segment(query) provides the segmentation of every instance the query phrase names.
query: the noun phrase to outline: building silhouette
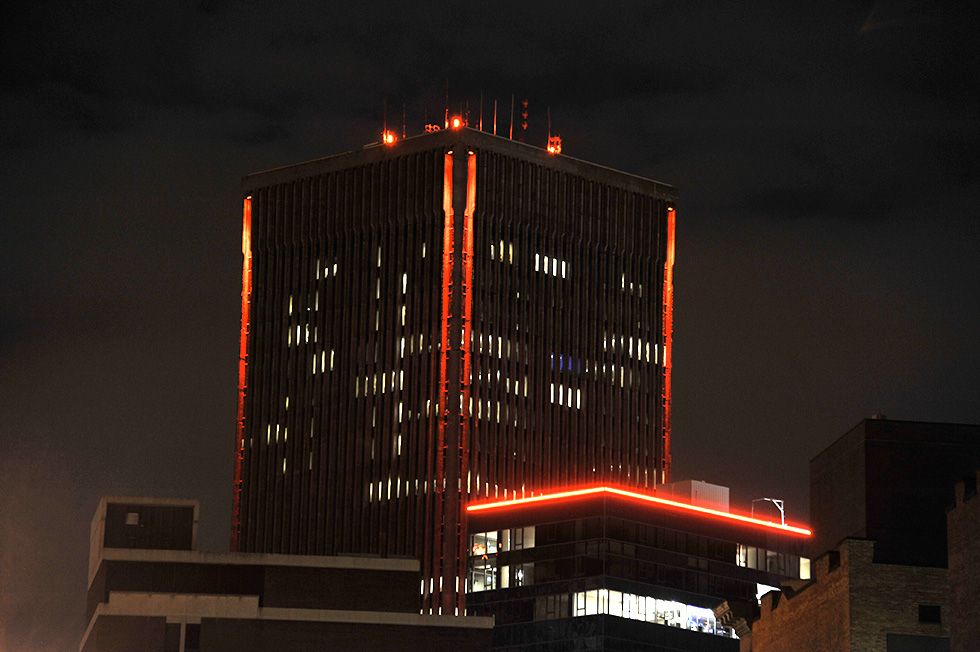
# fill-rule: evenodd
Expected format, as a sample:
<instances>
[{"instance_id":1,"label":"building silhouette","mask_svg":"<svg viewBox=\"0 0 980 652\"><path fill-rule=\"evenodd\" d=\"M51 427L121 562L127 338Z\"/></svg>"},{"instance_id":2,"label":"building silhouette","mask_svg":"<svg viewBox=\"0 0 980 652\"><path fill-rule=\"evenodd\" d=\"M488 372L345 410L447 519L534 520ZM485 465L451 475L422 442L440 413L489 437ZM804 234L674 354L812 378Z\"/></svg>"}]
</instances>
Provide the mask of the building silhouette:
<instances>
[{"instance_id":1,"label":"building silhouette","mask_svg":"<svg viewBox=\"0 0 980 652\"><path fill-rule=\"evenodd\" d=\"M980 465L980 425L893 420L879 417L863 420L810 461L810 515L815 534L809 551L814 558L835 547L848 536L875 540L875 562L937 567L947 567L947 534L945 510L953 501L953 485L962 478L971 476Z\"/></svg>"},{"instance_id":2,"label":"building silhouette","mask_svg":"<svg viewBox=\"0 0 980 652\"><path fill-rule=\"evenodd\" d=\"M752 624L750 644L743 638L743 649L761 652L802 649L841 649L912 652L977 649L974 621L975 569L977 523L968 496L975 492L976 470L980 465L980 425L889 420L878 416L862 421L810 460L810 515L815 533L809 545L815 571L811 580L790 586L784 593L764 598L759 618Z\"/></svg>"},{"instance_id":3,"label":"building silhouette","mask_svg":"<svg viewBox=\"0 0 980 652\"><path fill-rule=\"evenodd\" d=\"M232 547L241 551L325 555L350 553L416 557L421 560L423 605L434 613L462 613L468 554L465 504L476 500L520 498L564 487L610 485L652 491L670 479L670 373L675 190L670 186L497 137L463 126L247 176L244 180L242 332Z\"/></svg>"},{"instance_id":4,"label":"building silhouette","mask_svg":"<svg viewBox=\"0 0 980 652\"><path fill-rule=\"evenodd\" d=\"M96 511L91 526L85 627L78 648L80 652L302 652L321 649L344 650L352 649L451 652L462 649L481 651L490 649L493 619L418 613L419 561L410 559L383 559L361 556L315 556L199 551L197 545L199 505L196 500L138 497L103 497Z\"/></svg>"}]
</instances>

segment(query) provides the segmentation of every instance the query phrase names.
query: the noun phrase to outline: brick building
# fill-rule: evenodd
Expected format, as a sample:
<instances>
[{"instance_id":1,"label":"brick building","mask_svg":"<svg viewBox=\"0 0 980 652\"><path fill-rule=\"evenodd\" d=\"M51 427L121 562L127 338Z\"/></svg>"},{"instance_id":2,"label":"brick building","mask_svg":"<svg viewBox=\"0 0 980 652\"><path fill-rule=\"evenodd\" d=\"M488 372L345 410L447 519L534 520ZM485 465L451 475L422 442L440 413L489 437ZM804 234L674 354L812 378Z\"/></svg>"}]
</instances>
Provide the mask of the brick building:
<instances>
[{"instance_id":1,"label":"brick building","mask_svg":"<svg viewBox=\"0 0 980 652\"><path fill-rule=\"evenodd\" d=\"M980 425L899 421L877 418L864 420L811 460L811 517L814 529L812 544L814 576L810 582L793 583L782 593L764 597L762 612L752 627L751 641L743 637L743 650L762 652L797 649L914 652L949 650L958 628L963 634L960 650L980 650L973 614L979 586L977 544L980 528L974 482L958 485L956 508L949 513L948 550L946 512L954 500L954 484L980 467Z\"/></svg>"},{"instance_id":2,"label":"brick building","mask_svg":"<svg viewBox=\"0 0 980 652\"><path fill-rule=\"evenodd\" d=\"M957 483L955 491L955 506L947 513L949 562L949 623L951 639L950 649L954 652L969 652L980 648L980 619L976 618L980 600L980 501L977 497L977 490L980 485L980 470L971 479Z\"/></svg>"},{"instance_id":3,"label":"brick building","mask_svg":"<svg viewBox=\"0 0 980 652\"><path fill-rule=\"evenodd\" d=\"M875 563L875 542L861 539L846 539L837 547L812 561L813 576L811 581L795 583L763 596L760 617L753 623L751 634L741 639L741 652L788 652L825 650L863 652L942 652L950 649L947 596L947 571L941 568Z\"/></svg>"}]
</instances>

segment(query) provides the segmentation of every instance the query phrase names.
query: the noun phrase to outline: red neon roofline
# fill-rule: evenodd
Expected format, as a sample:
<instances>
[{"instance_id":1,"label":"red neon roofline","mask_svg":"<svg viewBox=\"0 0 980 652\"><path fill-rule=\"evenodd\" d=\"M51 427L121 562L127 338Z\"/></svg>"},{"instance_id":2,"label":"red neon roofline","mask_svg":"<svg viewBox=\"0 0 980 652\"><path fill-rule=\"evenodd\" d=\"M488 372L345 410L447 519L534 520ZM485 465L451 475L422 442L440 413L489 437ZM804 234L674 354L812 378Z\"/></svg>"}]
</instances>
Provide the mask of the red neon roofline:
<instances>
[{"instance_id":1,"label":"red neon roofline","mask_svg":"<svg viewBox=\"0 0 980 652\"><path fill-rule=\"evenodd\" d=\"M764 520L753 517L710 508L614 487L598 486L538 495L516 499L471 504L466 507L468 512L484 511L513 506L518 506L534 503L553 501L562 499L603 493L616 495L659 505L677 508L703 514L769 528L777 531L805 536L812 536L812 529Z\"/></svg>"}]
</instances>

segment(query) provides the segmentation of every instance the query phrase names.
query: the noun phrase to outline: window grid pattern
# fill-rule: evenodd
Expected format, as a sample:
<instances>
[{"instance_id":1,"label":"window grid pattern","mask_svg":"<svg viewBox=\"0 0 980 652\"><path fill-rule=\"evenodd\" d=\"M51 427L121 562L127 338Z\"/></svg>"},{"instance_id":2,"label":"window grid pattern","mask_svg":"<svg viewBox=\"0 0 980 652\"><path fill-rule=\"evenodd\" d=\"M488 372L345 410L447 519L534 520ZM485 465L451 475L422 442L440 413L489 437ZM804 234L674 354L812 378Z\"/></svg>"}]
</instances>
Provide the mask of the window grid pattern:
<instances>
[{"instance_id":1,"label":"window grid pattern","mask_svg":"<svg viewBox=\"0 0 980 652\"><path fill-rule=\"evenodd\" d=\"M663 348L664 319L661 301L667 250L667 218L669 201L601 183L505 155L482 151L478 157L473 330L481 339L473 341L471 438L468 489L470 498L520 497L556 487L602 482L649 489L660 483L667 472L665 452L664 367L626 347L608 346L612 334ZM624 275L657 291L644 295L620 291ZM521 392L510 389L525 378L529 385ZM541 272L546 260L549 273Z\"/></svg>"},{"instance_id":2,"label":"window grid pattern","mask_svg":"<svg viewBox=\"0 0 980 652\"><path fill-rule=\"evenodd\" d=\"M553 159L477 146L483 136L443 134L404 150L357 152L344 162L285 169L249 186L251 265L241 422L236 449L241 461L236 471L236 546L239 550L301 554L358 553L413 556L423 559L422 595L441 595L427 603L437 611L461 607L466 571L465 502L478 497L524 495L575 482L606 480L637 487L654 487L664 476L664 368L623 350L603 350L603 337L614 333L662 346L662 289L671 189L648 182L631 184L604 170L615 183L600 182ZM657 292L622 293L623 273ZM452 274L446 278L446 234L452 232ZM534 262L548 256L550 274L535 271ZM550 401L551 386L563 388L564 403ZM448 324L451 349L444 350L442 328ZM451 138L475 139L470 148Z\"/></svg>"}]
</instances>

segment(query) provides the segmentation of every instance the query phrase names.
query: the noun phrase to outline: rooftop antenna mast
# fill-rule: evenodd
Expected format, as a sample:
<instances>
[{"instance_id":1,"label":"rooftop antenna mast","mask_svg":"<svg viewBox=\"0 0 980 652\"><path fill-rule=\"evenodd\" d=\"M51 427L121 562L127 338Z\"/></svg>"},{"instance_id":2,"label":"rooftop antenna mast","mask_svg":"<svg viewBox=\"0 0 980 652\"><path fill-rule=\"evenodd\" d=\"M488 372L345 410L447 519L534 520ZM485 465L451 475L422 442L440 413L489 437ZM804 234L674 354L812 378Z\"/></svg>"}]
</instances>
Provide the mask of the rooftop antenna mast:
<instances>
[{"instance_id":1,"label":"rooftop antenna mast","mask_svg":"<svg viewBox=\"0 0 980 652\"><path fill-rule=\"evenodd\" d=\"M495 98L493 102L493 135L497 136L497 99Z\"/></svg>"},{"instance_id":2,"label":"rooftop antenna mast","mask_svg":"<svg viewBox=\"0 0 980 652\"><path fill-rule=\"evenodd\" d=\"M509 139L513 140L513 133L514 111L514 94L512 94L511 99L511 104L509 132Z\"/></svg>"},{"instance_id":3,"label":"rooftop antenna mast","mask_svg":"<svg viewBox=\"0 0 980 652\"><path fill-rule=\"evenodd\" d=\"M406 105L403 101L403 114L402 135L402 139L405 139L407 134L407 118L406 120L407 113L406 109Z\"/></svg>"},{"instance_id":4,"label":"rooftop antenna mast","mask_svg":"<svg viewBox=\"0 0 980 652\"><path fill-rule=\"evenodd\" d=\"M528 110L529 102L527 98L522 100L521 106L522 108L521 114L522 120L521 126L522 130L521 133L521 142L526 142L526 138L528 126Z\"/></svg>"},{"instance_id":5,"label":"rooftop antenna mast","mask_svg":"<svg viewBox=\"0 0 980 652\"><path fill-rule=\"evenodd\" d=\"M449 82L447 77L445 84L445 91L444 114L445 112L444 121L445 119L444 125L445 129L449 127Z\"/></svg>"},{"instance_id":6,"label":"rooftop antenna mast","mask_svg":"<svg viewBox=\"0 0 980 652\"><path fill-rule=\"evenodd\" d=\"M479 130L483 132L483 107L484 109L483 100L483 92L481 89L480 93L480 97L479 120Z\"/></svg>"}]
</instances>

